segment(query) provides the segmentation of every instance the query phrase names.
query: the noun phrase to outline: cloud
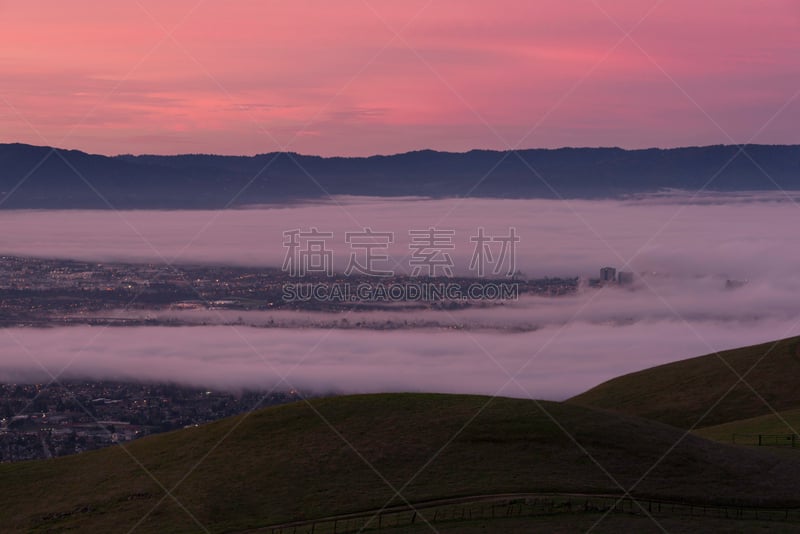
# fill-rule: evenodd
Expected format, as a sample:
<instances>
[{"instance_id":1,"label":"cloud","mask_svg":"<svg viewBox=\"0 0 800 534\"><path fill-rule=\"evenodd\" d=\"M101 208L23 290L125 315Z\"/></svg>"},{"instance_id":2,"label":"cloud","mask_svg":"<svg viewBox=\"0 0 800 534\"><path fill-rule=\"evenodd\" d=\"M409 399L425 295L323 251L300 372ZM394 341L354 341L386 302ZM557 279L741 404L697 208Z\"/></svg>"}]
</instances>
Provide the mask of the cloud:
<instances>
[{"instance_id":1,"label":"cloud","mask_svg":"<svg viewBox=\"0 0 800 534\"><path fill-rule=\"evenodd\" d=\"M444 330L402 331L370 331L307 329L260 329L244 327L185 327L109 328L7 329L0 333L0 376L5 381L48 381L50 373L62 378L166 381L233 390L244 388L296 388L317 393L408 391L470 393L553 399L563 399L614 376L679 359L785 335L791 324L787 321L764 323L706 323L690 328L677 321L650 321L621 326L575 322L563 327L549 326L535 332L512 334L494 332L456 333Z\"/></svg>"},{"instance_id":2,"label":"cloud","mask_svg":"<svg viewBox=\"0 0 800 534\"><path fill-rule=\"evenodd\" d=\"M283 373L292 386L319 392L442 391L561 399L620 374L692 356L794 335L800 325L800 243L795 230L800 208L792 202L761 194L705 197L690 202L679 194L617 201L469 200L398 200L341 198L335 203L211 212L1 211L0 222L5 231L0 254L70 257L97 260L159 261L237 263L254 266L279 266L284 258L282 230L313 226L336 235L332 247L342 266L348 255L343 233L363 226L398 232L393 255L401 265L408 250L407 230L431 226L456 229L459 240L453 254L455 264L465 271L472 252L468 237L479 225L491 232L505 232L513 225L519 234L518 267L531 276L596 276L601 265L620 265L632 258L629 269L643 274L632 288L583 289L565 297L526 297L503 306L451 311L394 311L341 313L192 311L179 314L182 319L211 325L173 328L108 328L4 329L0 334L0 373L7 380L47 379L37 360L52 373L72 377L166 380L223 388L272 387ZM369 323L372 329L331 329L343 321ZM410 328L382 331L377 328L388 320ZM729 278L748 282L734 289L725 288ZM510 374L519 373L518 383L507 384ZM178 317L178 311L146 312Z\"/></svg>"},{"instance_id":3,"label":"cloud","mask_svg":"<svg viewBox=\"0 0 800 534\"><path fill-rule=\"evenodd\" d=\"M314 228L335 234L328 244L337 270L343 270L353 250L345 242L345 233L368 227L375 231L394 231L395 241L389 250L398 271L409 271L410 230L433 228L456 231L451 252L456 272L467 273L474 245L470 240L482 226L488 235L505 235L513 226L521 240L517 248L517 267L530 276L595 276L602 265L613 265L637 272L654 271L685 277L721 275L739 279L776 281L800 270L800 240L795 229L800 209L796 203L755 195L748 202L727 199L712 205L707 197L692 203L664 197L610 201L571 200L567 201L470 199L414 200L373 199L352 197L322 203L220 211L0 211L0 224L4 230L0 254L109 260L231 263L241 265L280 267L286 254L283 231Z\"/></svg>"},{"instance_id":4,"label":"cloud","mask_svg":"<svg viewBox=\"0 0 800 534\"><path fill-rule=\"evenodd\" d=\"M35 126L36 132L15 115L0 120L6 141L42 142L37 131L54 143L66 136L67 147L107 153L172 153L185 150L184 139L162 140L151 137L180 123L190 130L191 152L255 153L278 149L272 137L300 152L333 155L362 155L418 149L506 148L524 137L536 123L541 127L523 140L522 146L615 145L635 148L742 141L759 132L759 142L797 142L797 105L787 107L763 131L759 130L791 96L800 82L796 65L798 26L797 7L784 0L730 3L725 0L709 0L701 5L685 0L659 4L642 23L651 6L640 2L588 3L512 0L494 3L443 1L367 6L361 1L212 4L138 2L133 5L76 0L67 7L53 1L7 4L2 18L4 98ZM270 107L242 112L238 105L260 101ZM313 135L294 137L311 120ZM81 118L98 103L89 125ZM381 110L380 115L351 113L361 110ZM79 123L79 136L67 135Z\"/></svg>"}]
</instances>

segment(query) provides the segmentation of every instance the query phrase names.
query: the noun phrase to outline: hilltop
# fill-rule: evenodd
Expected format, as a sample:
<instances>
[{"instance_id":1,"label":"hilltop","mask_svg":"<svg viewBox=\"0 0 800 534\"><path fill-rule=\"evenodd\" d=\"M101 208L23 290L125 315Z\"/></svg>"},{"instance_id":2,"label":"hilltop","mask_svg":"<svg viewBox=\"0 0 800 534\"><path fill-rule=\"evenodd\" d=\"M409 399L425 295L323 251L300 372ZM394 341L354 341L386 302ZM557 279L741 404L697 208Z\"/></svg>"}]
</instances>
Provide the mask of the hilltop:
<instances>
[{"instance_id":1,"label":"hilltop","mask_svg":"<svg viewBox=\"0 0 800 534\"><path fill-rule=\"evenodd\" d=\"M654 192L665 188L718 191L776 190L800 190L800 145L748 145L743 147L723 145L666 149L627 150L616 148L525 149L512 152L480 150L458 153L424 150L395 155L362 157L322 157L288 153L268 153L248 157L193 154L169 156L127 155L108 157L83 152L20 144L0 144L0 202L4 208L121 208L211 208L312 199L334 195L531 198L606 198L633 193Z\"/></svg>"},{"instance_id":2,"label":"hilltop","mask_svg":"<svg viewBox=\"0 0 800 534\"><path fill-rule=\"evenodd\" d=\"M800 338L794 337L778 341L714 353L651 368L612 379L568 400L569 404L598 408L643 417L686 429L694 427L701 428L771 414L773 410L782 411L800 407L800 390L797 386L800 375ZM745 378L746 384L739 381L737 374Z\"/></svg>"},{"instance_id":3,"label":"hilltop","mask_svg":"<svg viewBox=\"0 0 800 534\"><path fill-rule=\"evenodd\" d=\"M137 532L197 531L197 524L163 489L168 488L177 501L211 532L238 531L272 524L382 508L386 504L403 504L390 487L391 483L411 503L464 496L517 492L579 492L591 494L621 494L609 475L627 488L647 472L676 442L676 446L634 490L635 495L686 500L800 506L794 487L800 473L800 461L780 458L765 451L751 450L711 442L656 422L560 403L460 395L391 394L338 397L284 405L198 427L145 438L126 445L52 460L0 465L0 491L4 497L0 517L4 529L23 530L77 529L95 531L128 530L142 520ZM591 460L569 437L574 437L607 473Z\"/></svg>"}]
</instances>

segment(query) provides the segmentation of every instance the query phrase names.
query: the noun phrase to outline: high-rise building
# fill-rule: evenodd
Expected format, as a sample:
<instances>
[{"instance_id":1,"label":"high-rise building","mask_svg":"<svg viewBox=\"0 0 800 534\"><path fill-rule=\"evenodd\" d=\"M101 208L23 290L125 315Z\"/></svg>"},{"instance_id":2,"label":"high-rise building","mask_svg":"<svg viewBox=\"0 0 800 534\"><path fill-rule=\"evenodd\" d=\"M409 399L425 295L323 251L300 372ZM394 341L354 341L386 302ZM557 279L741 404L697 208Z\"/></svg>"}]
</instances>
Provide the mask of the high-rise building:
<instances>
[{"instance_id":1,"label":"high-rise building","mask_svg":"<svg viewBox=\"0 0 800 534\"><path fill-rule=\"evenodd\" d=\"M616 281L616 269L613 267L604 267L600 269L600 278L601 282L612 282Z\"/></svg>"}]
</instances>

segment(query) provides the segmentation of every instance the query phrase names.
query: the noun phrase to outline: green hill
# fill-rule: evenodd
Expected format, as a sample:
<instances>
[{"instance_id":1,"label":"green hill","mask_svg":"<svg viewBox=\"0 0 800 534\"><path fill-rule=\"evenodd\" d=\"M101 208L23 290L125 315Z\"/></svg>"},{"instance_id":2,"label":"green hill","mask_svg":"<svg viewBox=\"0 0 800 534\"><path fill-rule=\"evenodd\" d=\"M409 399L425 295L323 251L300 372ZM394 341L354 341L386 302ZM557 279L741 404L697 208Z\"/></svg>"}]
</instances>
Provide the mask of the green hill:
<instances>
[{"instance_id":1,"label":"green hill","mask_svg":"<svg viewBox=\"0 0 800 534\"><path fill-rule=\"evenodd\" d=\"M620 493L620 489L566 433L570 435L625 488L639 479L685 434L676 428L638 418L559 403L473 396L403 394L338 397L280 406L198 427L138 440L127 445L53 460L0 465L0 523L3 531L32 530L130 531L136 525L136 532L197 531L200 525L213 532L235 532L278 523L377 509L388 503L401 504L390 484L412 503L443 498L511 492L549 492ZM688 435L650 472L633 494L666 498L800 506L795 484L800 476L800 460L775 456L767 451L728 446Z\"/></svg>"},{"instance_id":2,"label":"green hill","mask_svg":"<svg viewBox=\"0 0 800 534\"><path fill-rule=\"evenodd\" d=\"M570 404L606 409L659 421L681 428L703 427L772 413L771 407L778 411L800 407L800 357L798 353L800 338L795 337L774 342L720 352L651 368L612 379L568 400ZM737 372L744 377L749 386L738 381Z\"/></svg>"},{"instance_id":3,"label":"green hill","mask_svg":"<svg viewBox=\"0 0 800 534\"><path fill-rule=\"evenodd\" d=\"M705 438L728 443L732 442L734 433L739 435L738 443L744 444L757 442L757 435L788 436L800 433L800 408L797 409L751 418L734 421L700 429L694 433ZM800 444L795 437L796 445L800 448Z\"/></svg>"}]
</instances>

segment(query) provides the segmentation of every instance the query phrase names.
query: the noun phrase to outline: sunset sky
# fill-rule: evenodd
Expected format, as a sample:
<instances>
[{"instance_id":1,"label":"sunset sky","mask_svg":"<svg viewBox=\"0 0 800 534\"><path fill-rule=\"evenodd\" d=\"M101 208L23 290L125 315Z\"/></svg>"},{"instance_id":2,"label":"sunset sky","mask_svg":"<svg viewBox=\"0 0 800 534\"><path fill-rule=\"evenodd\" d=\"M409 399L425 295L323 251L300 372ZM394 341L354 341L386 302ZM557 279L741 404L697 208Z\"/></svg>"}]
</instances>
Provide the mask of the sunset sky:
<instances>
[{"instance_id":1,"label":"sunset sky","mask_svg":"<svg viewBox=\"0 0 800 534\"><path fill-rule=\"evenodd\" d=\"M323 155L366 155L428 148L458 151L481 148L584 146L620 146L629 148L727 143L800 143L800 2L789 0L634 0L628 1L554 0L448 1L444 0L232 1L0 1L0 141L45 144L106 154L211 152L229 154L250 154L284 150Z\"/></svg>"}]
</instances>

